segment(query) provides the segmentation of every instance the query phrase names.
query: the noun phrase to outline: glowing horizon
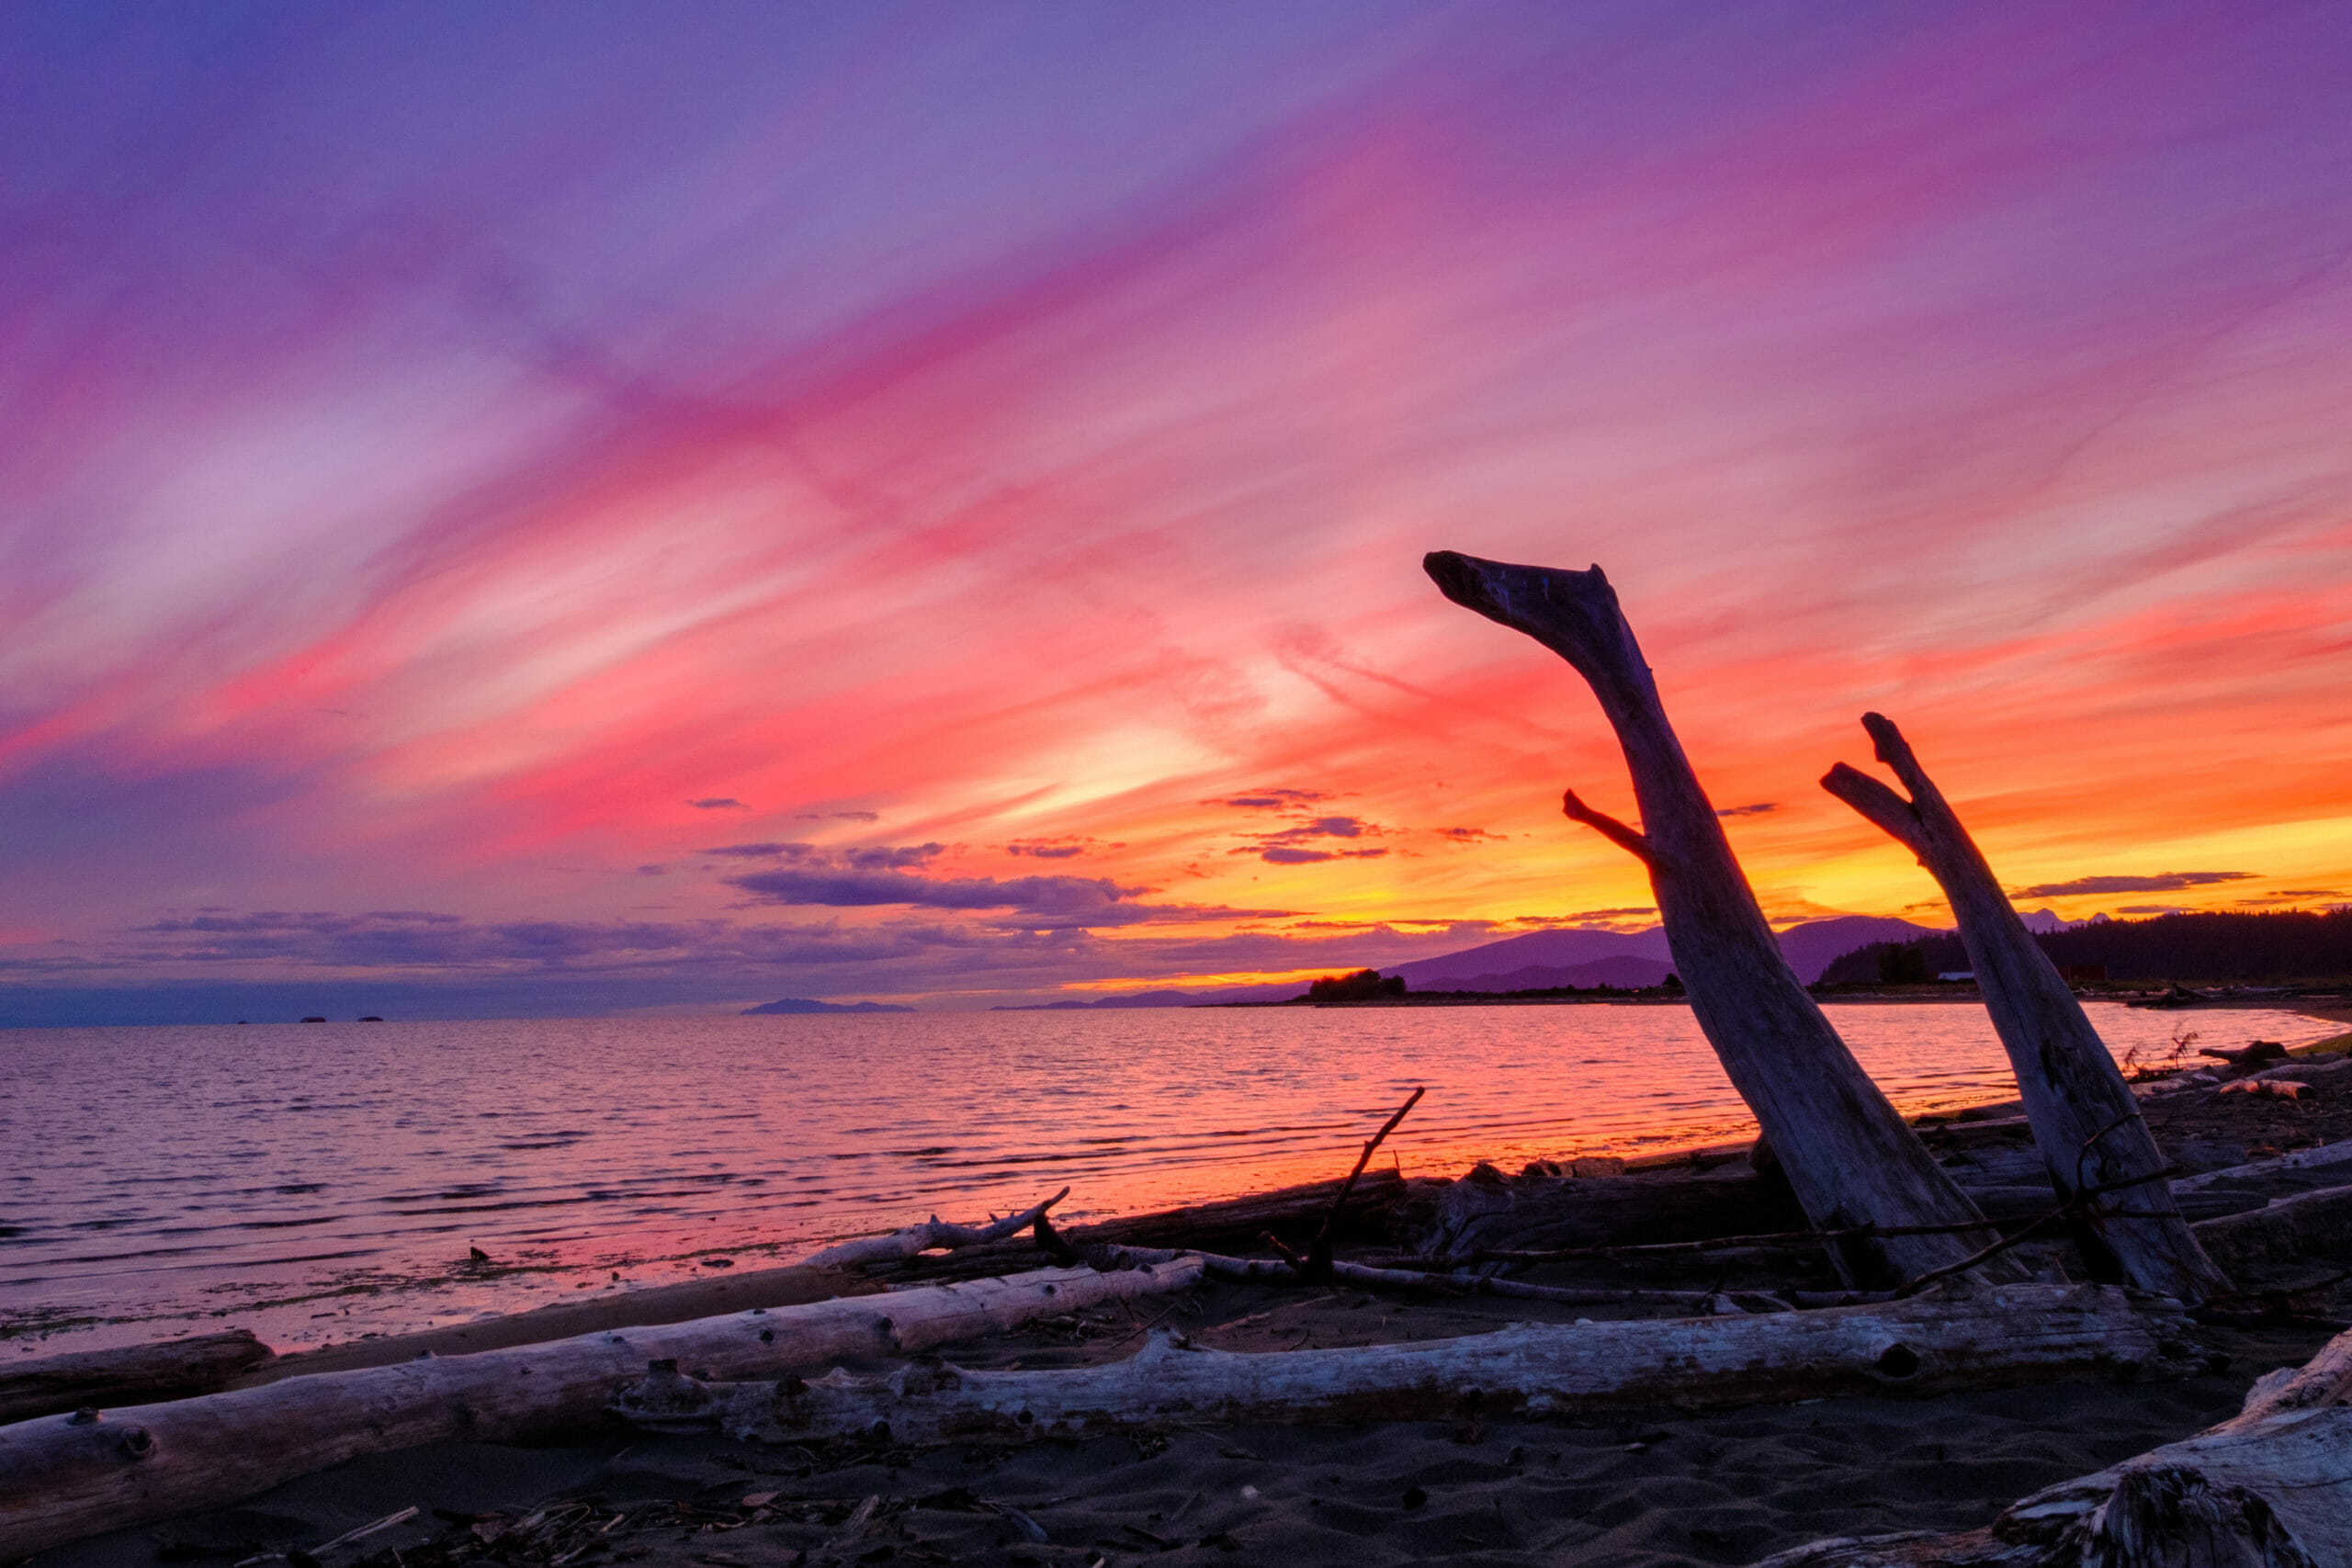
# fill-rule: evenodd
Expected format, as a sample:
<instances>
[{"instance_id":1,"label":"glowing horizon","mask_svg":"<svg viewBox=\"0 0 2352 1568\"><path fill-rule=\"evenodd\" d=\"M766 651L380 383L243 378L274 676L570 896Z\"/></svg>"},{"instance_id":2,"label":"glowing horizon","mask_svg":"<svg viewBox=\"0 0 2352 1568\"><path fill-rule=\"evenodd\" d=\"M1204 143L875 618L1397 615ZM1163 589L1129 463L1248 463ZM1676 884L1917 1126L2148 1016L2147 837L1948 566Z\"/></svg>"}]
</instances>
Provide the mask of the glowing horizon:
<instances>
[{"instance_id":1,"label":"glowing horizon","mask_svg":"<svg viewBox=\"0 0 2352 1568\"><path fill-rule=\"evenodd\" d=\"M1427 548L1609 571L1769 916L1943 915L1927 874L1814 783L1834 761L1870 764L1861 711L1894 716L2025 906L2067 917L2352 901L2352 175L2338 154L2352 22L2320 6L2087 15L2006 3L1914 11L1770 4L1684 10L1334 5L1103 14L1078 8L324 13L272 5L129 15L30 6L0 22L24 73L6 108L0 548L0 1000L235 981L579 987L582 1008L728 1006L790 995L971 1005L1388 965L1553 923L1646 923L1639 867L1557 813L1563 785L1630 816L1616 744L1574 672L1537 646L1442 602L1419 570Z\"/></svg>"}]
</instances>

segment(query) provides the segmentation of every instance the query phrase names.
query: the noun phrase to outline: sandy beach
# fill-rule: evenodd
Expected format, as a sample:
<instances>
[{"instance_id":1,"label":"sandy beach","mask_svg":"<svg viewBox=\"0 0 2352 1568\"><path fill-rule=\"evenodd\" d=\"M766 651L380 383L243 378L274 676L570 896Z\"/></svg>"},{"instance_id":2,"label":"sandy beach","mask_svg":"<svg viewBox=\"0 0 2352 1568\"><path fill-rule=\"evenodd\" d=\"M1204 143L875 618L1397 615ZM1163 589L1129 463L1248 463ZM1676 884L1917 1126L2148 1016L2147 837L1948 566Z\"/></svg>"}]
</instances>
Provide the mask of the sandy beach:
<instances>
[{"instance_id":1,"label":"sandy beach","mask_svg":"<svg viewBox=\"0 0 2352 1568\"><path fill-rule=\"evenodd\" d=\"M1430 1560L1625 1568L1740 1563L1822 1536L1980 1526L2024 1493L2187 1435L2234 1412L2256 1375L2306 1359L2329 1336L2325 1329L2207 1330L2198 1336L2221 1368L2177 1383L2050 1385L1923 1399L1837 1399L1696 1416L1663 1410L1589 1421L1526 1419L1175 1431L1167 1437L910 1450L856 1441L778 1449L608 1429L545 1448L449 1445L365 1458L216 1513L100 1537L40 1555L43 1568L144 1568L157 1561L222 1562L311 1545L412 1506L421 1514L380 1538L411 1568L440 1561L433 1543L472 1540L472 1515L509 1524L568 1509L591 1528L619 1513L627 1520L574 1562L789 1566L832 1540L862 1500L878 1496L878 1528L849 1546L840 1561L981 1563L995 1568L1158 1558L1216 1563L1374 1564ZM1514 1320L1570 1321L1570 1308L1216 1286L1171 1303L1167 1319L1203 1345L1262 1352L1473 1333ZM1106 1312L941 1353L969 1368L1077 1365L1133 1353L1141 1325ZM554 1552L518 1552L514 1562L548 1562L590 1535L576 1525ZM1017 1508L1046 1534L1038 1542L1017 1518L980 1506Z\"/></svg>"}]
</instances>

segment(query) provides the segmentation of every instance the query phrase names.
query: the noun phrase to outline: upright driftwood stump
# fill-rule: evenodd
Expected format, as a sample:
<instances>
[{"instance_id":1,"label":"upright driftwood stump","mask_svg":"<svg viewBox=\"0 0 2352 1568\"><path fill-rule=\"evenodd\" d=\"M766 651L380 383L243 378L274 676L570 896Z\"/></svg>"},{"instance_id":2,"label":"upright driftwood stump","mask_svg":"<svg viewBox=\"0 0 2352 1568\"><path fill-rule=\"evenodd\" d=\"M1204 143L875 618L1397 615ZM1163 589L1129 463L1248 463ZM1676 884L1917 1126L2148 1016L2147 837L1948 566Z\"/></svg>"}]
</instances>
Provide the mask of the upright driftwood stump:
<instances>
[{"instance_id":1,"label":"upright driftwood stump","mask_svg":"<svg viewBox=\"0 0 2352 1568\"><path fill-rule=\"evenodd\" d=\"M1567 797L1566 811L1634 853L1647 867L1669 943L1696 1018L1779 1158L1806 1214L1820 1228L1946 1224L1982 1218L1861 1068L1786 963L1670 725L1650 671L1600 569L1580 571L1501 564L1444 551L1425 557L1424 568L1450 599L1532 637L1565 658L1589 684L1623 745L1644 825L1638 831ZM1964 1258L1994 1233L1981 1235L1917 1235L1839 1242L1832 1254L1849 1284L1881 1286Z\"/></svg>"},{"instance_id":2,"label":"upright driftwood stump","mask_svg":"<svg viewBox=\"0 0 2352 1568\"><path fill-rule=\"evenodd\" d=\"M1915 853L1943 890L1952 909L1981 993L2014 1070L2026 1111L2052 1183L2063 1202L2085 1186L2115 1189L2084 1205L2071 1228L2094 1277L2199 1303L2233 1288L2191 1234L2159 1174L2166 1166L2120 1071L2073 993L2007 900L1987 862L1894 723L1873 712L1862 717L1877 753L1910 793L1908 801L1883 784L1840 762L1822 779L1822 786Z\"/></svg>"}]
</instances>

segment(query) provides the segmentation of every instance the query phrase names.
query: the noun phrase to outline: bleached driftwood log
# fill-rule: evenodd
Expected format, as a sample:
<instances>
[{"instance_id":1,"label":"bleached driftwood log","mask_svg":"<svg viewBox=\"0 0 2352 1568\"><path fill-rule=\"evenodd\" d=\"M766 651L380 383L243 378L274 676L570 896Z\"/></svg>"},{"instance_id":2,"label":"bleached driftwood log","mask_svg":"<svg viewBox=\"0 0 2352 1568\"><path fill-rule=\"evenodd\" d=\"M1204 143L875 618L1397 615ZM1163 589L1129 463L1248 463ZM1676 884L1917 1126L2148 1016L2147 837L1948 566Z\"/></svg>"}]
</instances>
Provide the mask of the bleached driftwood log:
<instances>
[{"instance_id":1,"label":"bleached driftwood log","mask_svg":"<svg viewBox=\"0 0 2352 1568\"><path fill-rule=\"evenodd\" d=\"M1872 712L1862 716L1876 752L1909 792L1909 799L1841 761L1821 780L1823 787L1913 852L1942 889L1951 908L1982 997L2010 1061L2050 1180L2063 1204L2086 1186L2113 1189L2079 1205L2068 1225L2092 1275L2199 1303L2232 1291L2231 1282L2204 1253L2159 1179L2166 1165L2120 1072L2074 994L2011 905L1985 859L1894 723Z\"/></svg>"},{"instance_id":2,"label":"bleached driftwood log","mask_svg":"<svg viewBox=\"0 0 2352 1568\"><path fill-rule=\"evenodd\" d=\"M13 1422L41 1415L130 1399L173 1398L213 1391L273 1358L271 1350L246 1329L233 1330L116 1349L69 1353L10 1362L0 1373L0 1422Z\"/></svg>"},{"instance_id":3,"label":"bleached driftwood log","mask_svg":"<svg viewBox=\"0 0 2352 1568\"><path fill-rule=\"evenodd\" d=\"M979 1436L1073 1435L1206 1423L1287 1423L1509 1414L1564 1414L1638 1406L1716 1406L1849 1393L1920 1393L2080 1378L2162 1375L2188 1369L2177 1304L2100 1286L2015 1285L1957 1291L1899 1303L1758 1317L1515 1325L1496 1333L1442 1340L1255 1355L1197 1349L1163 1336L1127 1361L1069 1371L974 1372L945 1366L912 1366L881 1378L834 1372L816 1382L707 1383L662 1364L615 1403L630 1422L662 1430L721 1429L741 1437L779 1442L866 1432L886 1422L894 1441L929 1442Z\"/></svg>"},{"instance_id":4,"label":"bleached driftwood log","mask_svg":"<svg viewBox=\"0 0 2352 1568\"><path fill-rule=\"evenodd\" d=\"M1329 1262L1328 1280L1350 1282L1369 1289L1399 1290L1461 1296L1486 1295L1577 1305L1623 1304L1674 1307L1693 1313L1729 1315L1794 1311L1792 1302L1759 1292L1693 1292L1647 1289L1559 1287L1493 1276L1374 1266L1337 1259ZM1279 1259L1244 1258L1190 1249L1154 1249L1098 1245L1070 1249L1069 1258L1103 1269L1156 1266L1187 1257L1198 1258L1211 1277L1284 1286L1306 1286L1328 1282Z\"/></svg>"},{"instance_id":5,"label":"bleached driftwood log","mask_svg":"<svg viewBox=\"0 0 2352 1568\"><path fill-rule=\"evenodd\" d=\"M976 1226L941 1222L935 1214L926 1222L883 1235L860 1237L820 1250L801 1260L803 1267L841 1269L873 1264L902 1261L930 1250L975 1247L1006 1239L1032 1227L1037 1220L1070 1192L1067 1185L1059 1192L1026 1211Z\"/></svg>"},{"instance_id":6,"label":"bleached driftwood log","mask_svg":"<svg viewBox=\"0 0 2352 1568\"><path fill-rule=\"evenodd\" d=\"M2036 1492L2009 1508L1989 1529L1953 1535L1924 1533L1824 1540L1770 1557L1756 1568L2338 1568L2352 1562L2352 1345L2348 1333L2330 1342L2303 1370L2276 1371L2256 1382L2238 1416L2183 1442L2166 1445L2103 1471Z\"/></svg>"},{"instance_id":7,"label":"bleached driftwood log","mask_svg":"<svg viewBox=\"0 0 2352 1568\"><path fill-rule=\"evenodd\" d=\"M56 1416L0 1427L0 1562L9 1562L88 1534L225 1505L356 1456L439 1441L507 1441L572 1429L601 1417L616 1384L641 1376L649 1359L671 1359L719 1378L769 1375L877 1351L909 1352L1013 1328L1035 1317L1116 1300L1186 1290L1203 1277L1199 1263L1189 1260L1124 1273L1057 1269L808 1304L341 1373L323 1374L184 1401L109 1411L93 1422Z\"/></svg>"},{"instance_id":8,"label":"bleached driftwood log","mask_svg":"<svg viewBox=\"0 0 2352 1568\"><path fill-rule=\"evenodd\" d=\"M1449 599L1533 637L1566 659L1589 683L1621 741L1642 816L1640 831L1591 809L1569 792L1565 809L1644 861L1694 1015L1785 1169L1800 1203L1816 1229L1925 1226L1982 1219L1860 1066L1787 964L1665 712L1653 675L1600 569L1577 571L1497 563L1450 552L1426 556L1423 567ZM1932 1235L1841 1241L1831 1254L1849 1285L1883 1286L1962 1259L1975 1249L1965 1235Z\"/></svg>"}]
</instances>

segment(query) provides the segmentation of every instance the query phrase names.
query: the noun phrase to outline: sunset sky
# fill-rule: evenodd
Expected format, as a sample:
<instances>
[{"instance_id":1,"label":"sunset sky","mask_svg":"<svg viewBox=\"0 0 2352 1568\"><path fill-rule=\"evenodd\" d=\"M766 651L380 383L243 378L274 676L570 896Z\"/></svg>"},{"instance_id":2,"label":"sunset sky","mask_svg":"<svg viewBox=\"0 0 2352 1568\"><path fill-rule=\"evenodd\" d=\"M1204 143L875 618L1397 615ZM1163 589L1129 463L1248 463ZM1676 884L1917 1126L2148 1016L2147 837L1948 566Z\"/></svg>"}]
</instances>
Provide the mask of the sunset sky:
<instances>
[{"instance_id":1,"label":"sunset sky","mask_svg":"<svg viewBox=\"0 0 2352 1568\"><path fill-rule=\"evenodd\" d=\"M959 1007L1396 963L1554 923L1650 921L1638 865L1557 813L1563 786L1630 816L1623 759L1574 672L1532 643L1445 603L1419 570L1428 548L1609 571L1770 915L1944 914L1924 871L1815 784L1832 761L1871 762L1861 712L1894 716L2023 901L2066 914L2321 906L2352 894L2352 12L2335 5L1346 4L18 6L0 21L0 1018L88 1020L377 990L405 1013L737 1007L785 995Z\"/></svg>"}]
</instances>

